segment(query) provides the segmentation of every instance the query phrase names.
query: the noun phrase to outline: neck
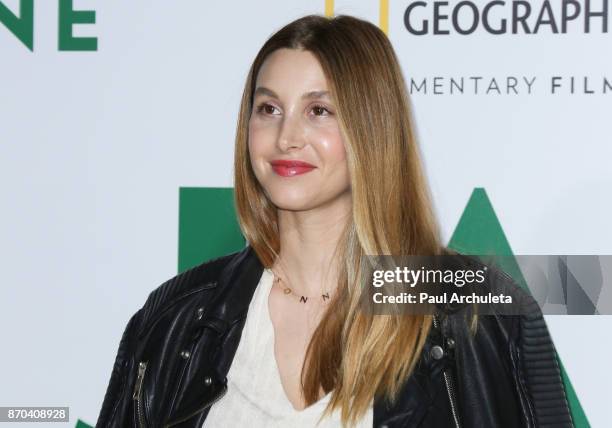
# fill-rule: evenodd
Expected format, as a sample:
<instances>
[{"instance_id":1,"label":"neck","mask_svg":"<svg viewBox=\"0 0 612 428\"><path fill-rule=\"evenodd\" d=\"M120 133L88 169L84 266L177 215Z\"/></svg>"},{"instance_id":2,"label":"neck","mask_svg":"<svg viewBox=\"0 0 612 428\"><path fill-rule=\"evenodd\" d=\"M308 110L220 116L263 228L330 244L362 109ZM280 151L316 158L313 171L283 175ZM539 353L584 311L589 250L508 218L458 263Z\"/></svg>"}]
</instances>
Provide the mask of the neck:
<instances>
[{"instance_id":1,"label":"neck","mask_svg":"<svg viewBox=\"0 0 612 428\"><path fill-rule=\"evenodd\" d=\"M351 201L350 192L339 198L329 205L306 211L298 211L278 210L279 233L281 248L279 257L273 266L274 272L279 272L290 288L297 294L307 296L318 296L327 291L332 295L337 287L339 266L334 253L346 223L350 219Z\"/></svg>"}]
</instances>

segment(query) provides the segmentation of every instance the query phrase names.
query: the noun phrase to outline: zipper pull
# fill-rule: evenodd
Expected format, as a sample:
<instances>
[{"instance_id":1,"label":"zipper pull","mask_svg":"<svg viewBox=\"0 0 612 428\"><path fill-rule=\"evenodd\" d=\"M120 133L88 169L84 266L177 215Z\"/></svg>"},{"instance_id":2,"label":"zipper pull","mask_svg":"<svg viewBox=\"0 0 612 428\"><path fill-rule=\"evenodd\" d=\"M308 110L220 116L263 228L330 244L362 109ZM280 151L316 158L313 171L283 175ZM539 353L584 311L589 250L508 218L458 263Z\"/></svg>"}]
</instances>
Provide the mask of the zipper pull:
<instances>
[{"instance_id":1,"label":"zipper pull","mask_svg":"<svg viewBox=\"0 0 612 428\"><path fill-rule=\"evenodd\" d=\"M145 372L147 365L147 361L140 361L138 367L138 372L132 399L135 401L135 406L138 423L139 428L145 428L146 426L144 414L144 410L142 400L142 386Z\"/></svg>"},{"instance_id":2,"label":"zipper pull","mask_svg":"<svg viewBox=\"0 0 612 428\"><path fill-rule=\"evenodd\" d=\"M147 364L147 363L142 361L140 362L139 362L137 378L132 398L135 400L138 400L140 393Z\"/></svg>"}]
</instances>

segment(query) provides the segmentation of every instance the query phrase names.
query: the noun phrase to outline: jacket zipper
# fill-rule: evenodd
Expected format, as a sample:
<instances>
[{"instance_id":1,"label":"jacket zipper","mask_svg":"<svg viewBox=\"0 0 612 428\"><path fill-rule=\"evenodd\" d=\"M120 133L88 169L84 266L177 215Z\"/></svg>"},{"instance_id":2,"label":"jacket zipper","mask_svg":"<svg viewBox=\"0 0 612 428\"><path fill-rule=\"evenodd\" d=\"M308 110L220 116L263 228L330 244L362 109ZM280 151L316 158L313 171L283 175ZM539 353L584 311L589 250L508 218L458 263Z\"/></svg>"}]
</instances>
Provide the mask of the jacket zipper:
<instances>
[{"instance_id":1,"label":"jacket zipper","mask_svg":"<svg viewBox=\"0 0 612 428\"><path fill-rule=\"evenodd\" d=\"M446 389L450 404L451 410L452 415L455 428L461 428L461 424L459 419L458 410L452 375L449 369L443 369L443 376ZM433 315L433 322L434 326L437 330L439 327L439 322L436 315Z\"/></svg>"},{"instance_id":2,"label":"jacket zipper","mask_svg":"<svg viewBox=\"0 0 612 428\"><path fill-rule=\"evenodd\" d=\"M135 387L132 398L135 402L136 411L138 420L139 427L144 428L146 427L142 397L142 386L145 373L147 365L147 361L140 361L138 367L138 372Z\"/></svg>"},{"instance_id":3,"label":"jacket zipper","mask_svg":"<svg viewBox=\"0 0 612 428\"><path fill-rule=\"evenodd\" d=\"M459 420L457 408L456 399L454 388L453 380L449 371L450 370L444 370L443 374L448 396L449 398L453 420L456 428L462 428Z\"/></svg>"}]
</instances>

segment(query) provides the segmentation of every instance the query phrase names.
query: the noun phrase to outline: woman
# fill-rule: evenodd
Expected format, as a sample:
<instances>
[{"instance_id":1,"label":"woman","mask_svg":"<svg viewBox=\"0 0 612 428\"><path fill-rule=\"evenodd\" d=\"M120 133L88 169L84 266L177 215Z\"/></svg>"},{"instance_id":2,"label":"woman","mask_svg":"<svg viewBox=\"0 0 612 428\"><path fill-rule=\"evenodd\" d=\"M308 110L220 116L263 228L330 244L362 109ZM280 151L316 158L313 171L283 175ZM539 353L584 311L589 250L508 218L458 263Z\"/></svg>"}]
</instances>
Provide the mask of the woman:
<instances>
[{"instance_id":1,"label":"woman","mask_svg":"<svg viewBox=\"0 0 612 428\"><path fill-rule=\"evenodd\" d=\"M346 16L332 18L308 16L292 22L272 36L259 51L250 70L242 98L235 148L235 201L240 227L249 245L244 250L215 259L174 277L152 292L144 306L130 320L123 335L97 426L178 426L182 427L269 426L319 426L434 427L467 427L572 426L572 422L550 339L541 315L526 317L464 317L460 311L442 311L438 315L372 316L359 309L362 254L443 254L418 154L405 83L391 44L380 30L368 22ZM476 319L476 333L469 326ZM498 280L511 281L500 273Z\"/></svg>"}]
</instances>

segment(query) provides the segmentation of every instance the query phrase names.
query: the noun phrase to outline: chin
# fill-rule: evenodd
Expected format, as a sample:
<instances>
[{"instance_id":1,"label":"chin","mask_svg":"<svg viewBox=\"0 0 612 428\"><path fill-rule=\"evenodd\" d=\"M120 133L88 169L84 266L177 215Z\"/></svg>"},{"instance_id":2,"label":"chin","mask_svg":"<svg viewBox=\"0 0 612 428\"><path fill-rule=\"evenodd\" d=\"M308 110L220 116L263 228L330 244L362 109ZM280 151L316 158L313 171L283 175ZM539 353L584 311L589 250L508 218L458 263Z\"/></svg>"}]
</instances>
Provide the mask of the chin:
<instances>
[{"instance_id":1,"label":"chin","mask_svg":"<svg viewBox=\"0 0 612 428\"><path fill-rule=\"evenodd\" d=\"M282 200L278 201L276 200L272 200L273 204L279 209L290 211L305 211L311 209L312 205L302 201L290 201Z\"/></svg>"},{"instance_id":2,"label":"chin","mask_svg":"<svg viewBox=\"0 0 612 428\"><path fill-rule=\"evenodd\" d=\"M290 195L286 194L281 195L269 194L270 199L275 206L280 209L292 211L302 211L310 209L317 204L314 198L309 196L303 195Z\"/></svg>"}]
</instances>

